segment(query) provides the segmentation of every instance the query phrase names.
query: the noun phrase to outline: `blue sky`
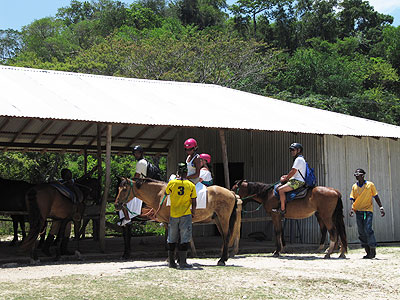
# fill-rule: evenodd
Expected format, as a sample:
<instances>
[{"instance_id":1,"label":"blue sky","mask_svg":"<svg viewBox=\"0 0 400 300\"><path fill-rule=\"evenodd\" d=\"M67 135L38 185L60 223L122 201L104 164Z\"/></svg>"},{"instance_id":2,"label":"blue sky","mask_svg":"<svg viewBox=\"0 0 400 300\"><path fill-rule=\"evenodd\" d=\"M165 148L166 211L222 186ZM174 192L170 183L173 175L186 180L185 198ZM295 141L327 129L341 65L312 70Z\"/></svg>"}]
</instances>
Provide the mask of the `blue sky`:
<instances>
[{"instance_id":1,"label":"blue sky","mask_svg":"<svg viewBox=\"0 0 400 300\"><path fill-rule=\"evenodd\" d=\"M58 8L69 6L71 0L0 0L0 29L6 29L10 28L20 30L22 26L30 24L35 20L45 17L50 17L55 16ZM395 18L393 26L400 26L400 0L370 0L370 4L379 12L392 15ZM121 1L129 4L135 1L133 0L123 0ZM232 4L236 0L227 0L228 3Z\"/></svg>"}]
</instances>

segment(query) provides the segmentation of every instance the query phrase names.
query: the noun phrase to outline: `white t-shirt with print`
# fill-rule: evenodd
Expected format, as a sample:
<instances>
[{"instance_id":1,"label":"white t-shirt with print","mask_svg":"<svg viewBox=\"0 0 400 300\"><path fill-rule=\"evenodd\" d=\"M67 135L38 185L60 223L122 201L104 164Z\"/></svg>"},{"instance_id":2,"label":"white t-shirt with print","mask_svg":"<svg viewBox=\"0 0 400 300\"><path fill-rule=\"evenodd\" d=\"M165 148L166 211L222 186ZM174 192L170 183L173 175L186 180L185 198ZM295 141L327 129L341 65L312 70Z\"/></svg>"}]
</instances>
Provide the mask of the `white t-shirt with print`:
<instances>
[{"instance_id":1,"label":"white t-shirt with print","mask_svg":"<svg viewBox=\"0 0 400 300\"><path fill-rule=\"evenodd\" d=\"M299 169L304 178L306 175L306 162L303 156L301 155L299 155L295 160L292 167L293 170L293 168L298 170L293 177L289 178L291 179L295 179L303 182L305 181L301 175L299 173Z\"/></svg>"},{"instance_id":2,"label":"white t-shirt with print","mask_svg":"<svg viewBox=\"0 0 400 300\"><path fill-rule=\"evenodd\" d=\"M204 181L210 181L212 180L212 176L210 171L208 169L204 168L203 167L200 171L200 173L199 178L200 178Z\"/></svg>"}]
</instances>

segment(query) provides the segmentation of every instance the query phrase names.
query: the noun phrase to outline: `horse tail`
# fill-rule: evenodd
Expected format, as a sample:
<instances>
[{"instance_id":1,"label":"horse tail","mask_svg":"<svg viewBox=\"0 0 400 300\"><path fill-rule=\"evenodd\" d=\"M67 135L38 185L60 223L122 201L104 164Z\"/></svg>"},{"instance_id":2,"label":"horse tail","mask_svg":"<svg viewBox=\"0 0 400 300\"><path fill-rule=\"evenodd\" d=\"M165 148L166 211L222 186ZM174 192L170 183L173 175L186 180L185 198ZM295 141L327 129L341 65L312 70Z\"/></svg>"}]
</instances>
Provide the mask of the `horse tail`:
<instances>
[{"instance_id":1,"label":"horse tail","mask_svg":"<svg viewBox=\"0 0 400 300\"><path fill-rule=\"evenodd\" d=\"M39 234L43 226L43 219L40 212L37 202L37 192L35 188L31 188L26 195L26 200L29 216L30 231L28 235L21 245L22 250L32 250Z\"/></svg>"},{"instance_id":2,"label":"horse tail","mask_svg":"<svg viewBox=\"0 0 400 300\"><path fill-rule=\"evenodd\" d=\"M344 252L344 253L347 252L347 248L348 246L347 242L347 238L344 221L343 207L342 196L340 192L338 192L338 199L336 207L333 216L334 223L341 241L341 245Z\"/></svg>"},{"instance_id":3,"label":"horse tail","mask_svg":"<svg viewBox=\"0 0 400 300\"><path fill-rule=\"evenodd\" d=\"M229 240L228 247L233 247L234 243L239 241L240 235L241 216L242 204L242 200L236 194L232 193L234 195L235 203L234 201L234 206L230 217L229 224ZM235 248L239 246L235 245Z\"/></svg>"}]
</instances>

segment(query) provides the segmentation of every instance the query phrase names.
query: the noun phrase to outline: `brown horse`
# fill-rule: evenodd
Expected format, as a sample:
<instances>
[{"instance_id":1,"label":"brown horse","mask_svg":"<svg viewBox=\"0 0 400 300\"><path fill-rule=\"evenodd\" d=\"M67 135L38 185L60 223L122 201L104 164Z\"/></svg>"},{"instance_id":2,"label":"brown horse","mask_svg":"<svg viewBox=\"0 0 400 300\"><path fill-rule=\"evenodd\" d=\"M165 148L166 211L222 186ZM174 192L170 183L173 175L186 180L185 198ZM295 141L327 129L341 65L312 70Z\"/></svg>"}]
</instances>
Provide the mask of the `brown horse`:
<instances>
[{"instance_id":1,"label":"brown horse","mask_svg":"<svg viewBox=\"0 0 400 300\"><path fill-rule=\"evenodd\" d=\"M237 253L238 243L240 235L241 213L241 202L231 190L218 186L212 186L207 188L207 208L203 209L197 209L193 221L195 223L208 223L214 220L223 240L223 245L221 258L218 262L218 266L223 266L228 259L228 247L234 246ZM135 196L141 200L156 211L156 219L167 224L169 221L170 208L166 206L166 201L163 201L167 184L163 182L151 179L130 179L122 178L115 202L115 206L117 210L121 210L122 206Z\"/></svg>"},{"instance_id":2,"label":"brown horse","mask_svg":"<svg viewBox=\"0 0 400 300\"><path fill-rule=\"evenodd\" d=\"M325 258L329 258L333 251L339 236L341 243L341 251L340 258L344 258L347 251L347 240L343 218L343 205L340 192L335 189L321 186L317 186L309 190L304 198L296 199L286 204L286 211L285 218L292 219L303 219L311 216L317 212L317 216L322 232L327 229L330 235L330 245ZM278 257L283 247L281 214L277 213L272 213L272 209L278 207L280 202L274 195L272 187L263 183L255 182L248 182L245 180L236 181L232 189L243 199L250 197L262 205L267 213L271 215L275 231L276 245L276 250L273 255Z\"/></svg>"},{"instance_id":3,"label":"brown horse","mask_svg":"<svg viewBox=\"0 0 400 300\"><path fill-rule=\"evenodd\" d=\"M58 245L57 246L56 258L58 259L61 254L61 248L66 226L71 220L73 220L74 208L72 201L60 193L56 187L48 183L33 186L26 194L26 199L29 215L30 230L28 235L21 245L21 249L27 251L31 251L31 257L35 260L37 260L36 246L36 240L40 232L45 231L46 221L49 218L62 221L59 231L60 236ZM97 179L86 178L80 182L77 180L84 197L84 202L88 199L96 199L100 190ZM84 203L78 204L78 210L82 216L84 209ZM78 233L80 227L78 222L74 222L74 226L76 235ZM78 251L79 249L79 242L78 244Z\"/></svg>"}]
</instances>

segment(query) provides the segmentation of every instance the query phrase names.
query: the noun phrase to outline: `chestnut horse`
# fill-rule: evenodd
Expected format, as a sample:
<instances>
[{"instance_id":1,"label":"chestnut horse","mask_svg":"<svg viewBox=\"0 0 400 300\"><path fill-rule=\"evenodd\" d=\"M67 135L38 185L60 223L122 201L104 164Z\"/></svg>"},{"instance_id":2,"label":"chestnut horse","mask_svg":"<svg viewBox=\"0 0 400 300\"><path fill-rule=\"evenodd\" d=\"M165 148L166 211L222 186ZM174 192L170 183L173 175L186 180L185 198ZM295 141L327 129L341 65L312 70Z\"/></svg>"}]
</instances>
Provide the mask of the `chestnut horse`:
<instances>
[{"instance_id":1,"label":"chestnut horse","mask_svg":"<svg viewBox=\"0 0 400 300\"><path fill-rule=\"evenodd\" d=\"M26 199L29 215L30 230L28 235L21 245L21 250L30 251L32 259L37 260L36 246L35 243L39 233L45 230L47 217L56 220L61 220L62 222L59 230L60 238L57 247L56 258L58 259L61 254L61 243L63 239L66 225L73 219L74 210L72 201L60 193L56 187L49 183L42 184L39 184L31 188L26 195ZM100 189L97 179L90 178L86 178L81 180L76 180L83 194L84 201L78 205L80 214L82 215L84 210L84 202L87 200L96 200L99 196ZM80 223L74 222L76 237L79 232Z\"/></svg>"},{"instance_id":2,"label":"chestnut horse","mask_svg":"<svg viewBox=\"0 0 400 300\"><path fill-rule=\"evenodd\" d=\"M240 238L241 212L241 202L232 191L222 187L214 185L207 188L207 207L204 209L197 209L193 221L195 223L208 223L214 220L223 240L223 245L221 258L218 262L218 266L223 266L228 259L228 247L234 246L237 254L239 236ZM115 201L115 206L116 210L120 210L124 204L134 197L137 197L156 211L156 217L160 222L169 223L170 208L166 206L166 201L163 201L167 184L163 182L152 179L132 179L122 178L118 191L118 194Z\"/></svg>"},{"instance_id":3,"label":"chestnut horse","mask_svg":"<svg viewBox=\"0 0 400 300\"><path fill-rule=\"evenodd\" d=\"M317 218L321 228L322 234L327 229L330 235L330 243L328 251L325 257L329 259L340 236L341 248L340 258L344 258L347 251L347 240L344 222L343 205L340 192L338 190L328 187L318 186L311 189L309 189L305 197L294 200L286 204L286 211L285 218L292 219L303 219L311 216L317 212ZM257 202L262 204L267 214L271 215L275 232L276 246L275 257L279 256L283 248L282 229L282 216L278 213L272 213L272 209L278 207L280 202L274 195L272 187L266 184L257 182L248 182L245 180L236 181L232 189L243 199L250 197Z\"/></svg>"}]
</instances>

